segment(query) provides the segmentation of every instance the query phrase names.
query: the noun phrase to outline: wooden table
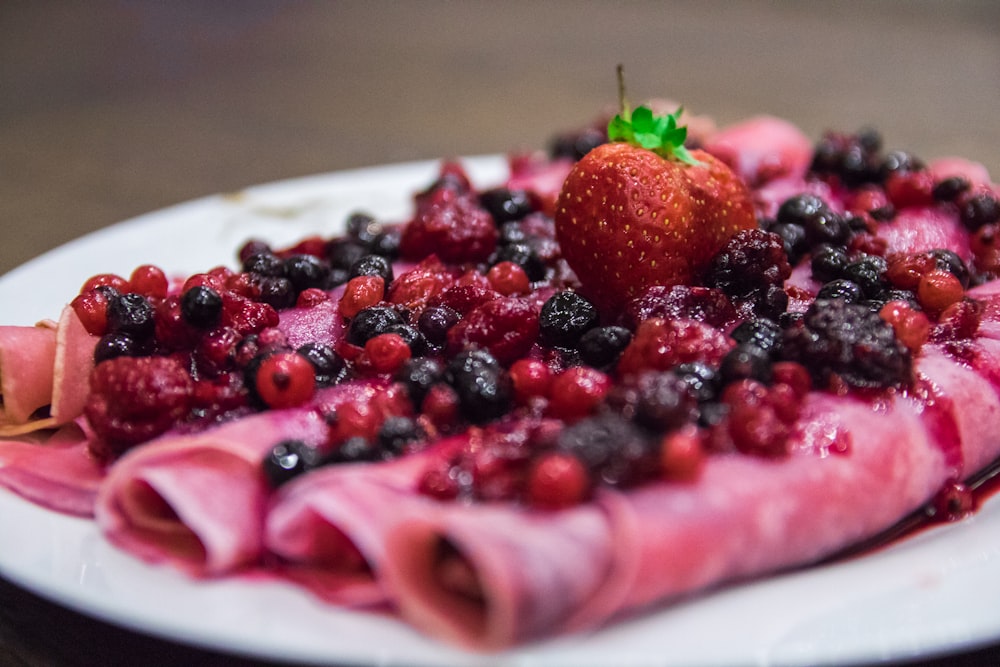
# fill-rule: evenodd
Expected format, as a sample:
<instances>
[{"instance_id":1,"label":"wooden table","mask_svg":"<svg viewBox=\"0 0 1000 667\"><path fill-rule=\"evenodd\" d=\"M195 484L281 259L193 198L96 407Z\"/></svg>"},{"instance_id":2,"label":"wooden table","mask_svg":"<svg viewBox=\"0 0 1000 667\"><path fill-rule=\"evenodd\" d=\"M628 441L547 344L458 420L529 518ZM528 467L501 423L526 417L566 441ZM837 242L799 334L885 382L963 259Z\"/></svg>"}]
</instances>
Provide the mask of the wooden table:
<instances>
[{"instance_id":1,"label":"wooden table","mask_svg":"<svg viewBox=\"0 0 1000 667\"><path fill-rule=\"evenodd\" d=\"M958 154L983 162L997 178L1000 167L1000 5L990 0L845 2L528 2L271 2L165 3L148 0L105 0L83 4L5 0L0 12L0 274L70 239L143 212L194 197L311 173L398 161L543 146L554 131L578 126L615 101L614 65L625 64L631 98L669 97L724 124L759 112L789 117L814 138L826 129L880 128L887 146L929 157ZM5 583L0 586L0 662L7 664L127 664L142 657L146 664L190 664L213 656L136 635L68 612ZM998 655L991 650L936 664L975 664Z\"/></svg>"}]
</instances>

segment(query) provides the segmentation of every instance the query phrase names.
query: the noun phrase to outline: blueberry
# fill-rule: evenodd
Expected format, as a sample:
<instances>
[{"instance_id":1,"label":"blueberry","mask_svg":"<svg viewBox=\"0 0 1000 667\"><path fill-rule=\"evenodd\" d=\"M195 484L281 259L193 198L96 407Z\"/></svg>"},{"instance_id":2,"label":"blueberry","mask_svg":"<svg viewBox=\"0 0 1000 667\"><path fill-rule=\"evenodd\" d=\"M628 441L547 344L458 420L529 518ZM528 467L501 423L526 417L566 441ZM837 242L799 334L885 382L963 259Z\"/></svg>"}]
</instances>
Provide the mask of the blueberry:
<instances>
[{"instance_id":1,"label":"blueberry","mask_svg":"<svg viewBox=\"0 0 1000 667\"><path fill-rule=\"evenodd\" d=\"M691 419L695 409L695 400L688 384L684 379L671 372L645 374L639 379L635 415L636 422L654 431L663 432L679 427Z\"/></svg>"},{"instance_id":2,"label":"blueberry","mask_svg":"<svg viewBox=\"0 0 1000 667\"><path fill-rule=\"evenodd\" d=\"M376 305L362 310L356 314L349 324L347 335L347 342L361 347L370 339L385 332L392 326L403 324L402 318L396 310L389 306Z\"/></svg>"},{"instance_id":3,"label":"blueberry","mask_svg":"<svg viewBox=\"0 0 1000 667\"><path fill-rule=\"evenodd\" d=\"M633 423L614 413L605 413L592 417L588 417L566 427L557 437L557 448L573 455L581 461L592 476L610 485L626 485L636 481L655 468L651 461L655 454L649 438Z\"/></svg>"},{"instance_id":4,"label":"blueberry","mask_svg":"<svg viewBox=\"0 0 1000 667\"><path fill-rule=\"evenodd\" d=\"M428 391L431 387L444 379L445 371L440 362L428 357L417 357L406 360L396 374L395 379L403 384L406 388L412 403L419 408Z\"/></svg>"},{"instance_id":5,"label":"blueberry","mask_svg":"<svg viewBox=\"0 0 1000 667\"><path fill-rule=\"evenodd\" d=\"M300 440L288 439L280 442L272 448L263 461L263 470L266 478L272 488L277 488L305 472L314 468L319 464L321 457L317 449Z\"/></svg>"},{"instance_id":6,"label":"blueberry","mask_svg":"<svg viewBox=\"0 0 1000 667\"><path fill-rule=\"evenodd\" d=\"M473 423L483 423L502 416L508 408L511 397L511 391L509 379L493 356L484 350L473 349L460 353L448 363L446 378L458 395L461 412Z\"/></svg>"},{"instance_id":7,"label":"blueberry","mask_svg":"<svg viewBox=\"0 0 1000 667\"><path fill-rule=\"evenodd\" d=\"M530 194L522 190L513 190L503 187L486 190L479 197L480 205L490 213L498 226L506 222L519 220L535 210Z\"/></svg>"},{"instance_id":8,"label":"blueberry","mask_svg":"<svg viewBox=\"0 0 1000 667\"><path fill-rule=\"evenodd\" d=\"M544 262L527 243L518 242L500 246L495 255L494 264L506 261L512 262L522 267L531 283L545 279L546 267Z\"/></svg>"},{"instance_id":9,"label":"blueberry","mask_svg":"<svg viewBox=\"0 0 1000 667\"><path fill-rule=\"evenodd\" d=\"M554 158L566 158L577 162L594 148L608 141L605 129L588 128L580 132L558 136L551 143L549 147L549 154Z\"/></svg>"},{"instance_id":10,"label":"blueberry","mask_svg":"<svg viewBox=\"0 0 1000 667\"><path fill-rule=\"evenodd\" d=\"M447 306L427 307L418 318L417 326L428 342L434 345L443 345L447 340L448 331L461 319L460 313Z\"/></svg>"},{"instance_id":11,"label":"blueberry","mask_svg":"<svg viewBox=\"0 0 1000 667\"><path fill-rule=\"evenodd\" d=\"M329 344L314 342L302 345L297 351L311 363L315 371L317 386L322 387L334 385L341 379L345 368L344 361Z\"/></svg>"},{"instance_id":12,"label":"blueberry","mask_svg":"<svg viewBox=\"0 0 1000 667\"><path fill-rule=\"evenodd\" d=\"M716 397L720 387L719 375L715 369L702 362L688 362L677 366L672 370L675 374L687 383L689 393L700 403L712 400Z\"/></svg>"},{"instance_id":13,"label":"blueberry","mask_svg":"<svg viewBox=\"0 0 1000 667\"><path fill-rule=\"evenodd\" d=\"M596 307L585 298L572 291L563 291L552 296L543 305L539 319L540 337L545 344L553 346L573 347L585 332L597 325L599 317Z\"/></svg>"},{"instance_id":14,"label":"blueberry","mask_svg":"<svg viewBox=\"0 0 1000 667\"><path fill-rule=\"evenodd\" d=\"M297 292L312 288L324 289L328 287L328 282L330 275L330 267L328 263L314 256L305 254L291 256L284 260L285 275L291 282Z\"/></svg>"},{"instance_id":15,"label":"blueberry","mask_svg":"<svg viewBox=\"0 0 1000 667\"><path fill-rule=\"evenodd\" d=\"M411 354L415 357L425 354L428 349L428 342L424 335L415 327L409 324L403 323L390 326L386 329L384 333L394 333L400 336L411 350Z\"/></svg>"},{"instance_id":16,"label":"blueberry","mask_svg":"<svg viewBox=\"0 0 1000 667\"><path fill-rule=\"evenodd\" d=\"M182 318L193 327L201 329L209 329L217 325L222 315L223 300L217 291L205 286L195 286L188 290L182 295L180 304Z\"/></svg>"},{"instance_id":17,"label":"blueberry","mask_svg":"<svg viewBox=\"0 0 1000 667\"><path fill-rule=\"evenodd\" d=\"M354 436L349 438L339 445L330 456L330 463L347 463L370 462L381 460L384 455L377 445L362 436Z\"/></svg>"},{"instance_id":18,"label":"blueberry","mask_svg":"<svg viewBox=\"0 0 1000 667\"><path fill-rule=\"evenodd\" d=\"M344 239L340 239L330 244L327 250L327 258L332 268L337 269L349 270L352 265L367 254L369 254L367 246L354 240Z\"/></svg>"},{"instance_id":19,"label":"blueberry","mask_svg":"<svg viewBox=\"0 0 1000 667\"><path fill-rule=\"evenodd\" d=\"M969 229L974 231L987 224L991 224L1000 221L1000 201L990 193L983 192L967 197L960 208L961 222Z\"/></svg>"},{"instance_id":20,"label":"blueberry","mask_svg":"<svg viewBox=\"0 0 1000 667\"><path fill-rule=\"evenodd\" d=\"M383 453L383 458L392 458L404 454L408 446L426 439L426 434L415 420L404 416L393 416L387 418L380 428L376 437L376 443Z\"/></svg>"},{"instance_id":21,"label":"blueberry","mask_svg":"<svg viewBox=\"0 0 1000 667\"><path fill-rule=\"evenodd\" d=\"M945 270L951 273L958 278L964 288L967 289L970 283L970 272L967 266L960 256L953 251L946 249L934 249L929 252L934 261L937 268Z\"/></svg>"},{"instance_id":22,"label":"blueberry","mask_svg":"<svg viewBox=\"0 0 1000 667\"><path fill-rule=\"evenodd\" d=\"M294 307L296 302L297 294L293 284L288 278L284 277L271 276L262 278L259 284L260 290L259 301L267 304L278 310Z\"/></svg>"},{"instance_id":23,"label":"blueberry","mask_svg":"<svg viewBox=\"0 0 1000 667\"><path fill-rule=\"evenodd\" d=\"M727 353L720 364L719 373L720 379L724 384L745 379L757 380L766 384L770 382L772 373L771 358L767 351L752 343L746 342L737 345Z\"/></svg>"},{"instance_id":24,"label":"blueberry","mask_svg":"<svg viewBox=\"0 0 1000 667\"><path fill-rule=\"evenodd\" d=\"M382 227L372 215L362 212L355 212L348 216L346 223L346 231L348 237L366 246L370 244L377 235L382 231Z\"/></svg>"},{"instance_id":25,"label":"blueberry","mask_svg":"<svg viewBox=\"0 0 1000 667\"><path fill-rule=\"evenodd\" d=\"M124 356L144 356L144 346L129 334L122 332L114 332L103 335L97 342L93 355L95 364L106 360Z\"/></svg>"},{"instance_id":26,"label":"blueberry","mask_svg":"<svg viewBox=\"0 0 1000 667\"><path fill-rule=\"evenodd\" d=\"M620 326L604 326L591 328L581 336L577 346L581 361L586 364L596 368L604 368L614 364L631 341L632 335L628 329Z\"/></svg>"},{"instance_id":27,"label":"blueberry","mask_svg":"<svg viewBox=\"0 0 1000 667\"><path fill-rule=\"evenodd\" d=\"M954 202L963 194L971 188L970 182L965 178L958 176L954 176L943 179L935 184L932 191L932 195L936 201L947 202Z\"/></svg>"},{"instance_id":28,"label":"blueberry","mask_svg":"<svg viewBox=\"0 0 1000 667\"><path fill-rule=\"evenodd\" d=\"M253 273L261 276L280 277L284 275L284 263L282 259L270 252L259 252L249 256L242 264L242 271L248 273Z\"/></svg>"},{"instance_id":29,"label":"blueberry","mask_svg":"<svg viewBox=\"0 0 1000 667\"><path fill-rule=\"evenodd\" d=\"M391 260L398 257L399 253L401 238L401 231L397 228L393 228L382 232L376 235L369 244L369 248L372 253L385 257Z\"/></svg>"},{"instance_id":30,"label":"blueberry","mask_svg":"<svg viewBox=\"0 0 1000 667\"><path fill-rule=\"evenodd\" d=\"M349 270L349 278L364 276L377 276L382 278L387 289L394 277L391 261L385 256L374 254L370 254L362 257L352 264Z\"/></svg>"},{"instance_id":31,"label":"blueberry","mask_svg":"<svg viewBox=\"0 0 1000 667\"><path fill-rule=\"evenodd\" d=\"M121 332L138 340L150 338L155 331L154 310L147 298L138 293L127 293L108 300L107 313L108 331L113 332Z\"/></svg>"}]
</instances>

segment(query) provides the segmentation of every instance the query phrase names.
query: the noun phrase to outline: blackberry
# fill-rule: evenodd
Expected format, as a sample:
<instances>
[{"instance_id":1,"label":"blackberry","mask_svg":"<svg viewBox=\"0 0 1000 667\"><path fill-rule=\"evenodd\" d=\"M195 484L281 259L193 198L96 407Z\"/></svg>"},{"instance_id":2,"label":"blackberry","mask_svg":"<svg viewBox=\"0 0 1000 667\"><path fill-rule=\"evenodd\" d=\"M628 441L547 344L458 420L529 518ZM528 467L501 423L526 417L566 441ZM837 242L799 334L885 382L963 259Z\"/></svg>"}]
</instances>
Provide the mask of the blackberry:
<instances>
[{"instance_id":1,"label":"blackberry","mask_svg":"<svg viewBox=\"0 0 1000 667\"><path fill-rule=\"evenodd\" d=\"M507 222L520 220L536 209L528 192L521 190L513 190L503 187L499 187L482 192L479 196L480 205L492 215L495 223L499 226Z\"/></svg>"},{"instance_id":2,"label":"blackberry","mask_svg":"<svg viewBox=\"0 0 1000 667\"><path fill-rule=\"evenodd\" d=\"M180 304L182 317L185 322L198 329L209 329L217 325L222 315L223 301L219 293L212 289L204 286L195 286L188 290L182 295Z\"/></svg>"},{"instance_id":3,"label":"blackberry","mask_svg":"<svg viewBox=\"0 0 1000 667\"><path fill-rule=\"evenodd\" d=\"M577 346L580 358L583 363L598 369L609 367L617 361L621 354L631 341L632 335L627 328L616 326L604 326L593 328L583 334L580 339Z\"/></svg>"},{"instance_id":4,"label":"blackberry","mask_svg":"<svg viewBox=\"0 0 1000 667\"><path fill-rule=\"evenodd\" d=\"M788 298L782 285L792 272L783 241L777 234L759 229L741 230L729 240L726 245L713 259L706 276L706 283L717 288L735 300L749 305L755 315L776 318L787 308Z\"/></svg>"},{"instance_id":5,"label":"blackberry","mask_svg":"<svg viewBox=\"0 0 1000 667\"><path fill-rule=\"evenodd\" d=\"M351 321L348 330L346 338L349 343L359 346L363 346L369 340L380 334L384 333L392 326L403 324L402 316L391 306L376 305L359 311Z\"/></svg>"},{"instance_id":6,"label":"blackberry","mask_svg":"<svg viewBox=\"0 0 1000 667\"><path fill-rule=\"evenodd\" d=\"M435 345L442 345L446 343L448 331L462 318L459 312L447 306L430 306L423 311L418 318L417 325L420 331L429 343Z\"/></svg>"},{"instance_id":7,"label":"blackberry","mask_svg":"<svg viewBox=\"0 0 1000 667\"><path fill-rule=\"evenodd\" d=\"M865 296L863 291L857 283L846 279L835 279L824 284L817 293L816 298L821 299L840 299L850 303L859 303L864 300Z\"/></svg>"},{"instance_id":8,"label":"blackberry","mask_svg":"<svg viewBox=\"0 0 1000 667\"><path fill-rule=\"evenodd\" d=\"M597 325L599 317L596 307L589 301L575 292L563 291L551 296L543 306L539 317L540 337L544 343L551 346L574 347L584 333Z\"/></svg>"},{"instance_id":9,"label":"blackberry","mask_svg":"<svg viewBox=\"0 0 1000 667\"><path fill-rule=\"evenodd\" d=\"M154 308L146 297L137 293L127 293L108 299L107 310L107 320L109 332L126 334L137 340L144 340L150 338L155 331Z\"/></svg>"},{"instance_id":10,"label":"blackberry","mask_svg":"<svg viewBox=\"0 0 1000 667\"><path fill-rule=\"evenodd\" d=\"M517 242L500 246L495 254L492 264L496 264L505 261L510 261L520 266L525 272L530 282L537 282L545 279L546 266L543 260L537 255L529 244L522 242Z\"/></svg>"},{"instance_id":11,"label":"blackberry","mask_svg":"<svg viewBox=\"0 0 1000 667\"><path fill-rule=\"evenodd\" d=\"M733 330L730 335L738 344L749 343L769 353L777 351L780 347L782 335L782 329L775 321L765 318L744 321Z\"/></svg>"},{"instance_id":12,"label":"blackberry","mask_svg":"<svg viewBox=\"0 0 1000 667\"><path fill-rule=\"evenodd\" d=\"M840 299L816 299L801 319L785 329L780 357L785 360L799 362L809 369L818 387L826 386L832 375L836 375L849 385L860 388L881 388L907 386L912 379L912 358L908 348L897 340L893 328L867 306L849 303Z\"/></svg>"},{"instance_id":13,"label":"blackberry","mask_svg":"<svg viewBox=\"0 0 1000 667\"><path fill-rule=\"evenodd\" d=\"M259 283L260 292L258 300L271 306L277 310L287 309L293 307L296 302L297 294L294 286L290 280L285 277L269 276L261 279Z\"/></svg>"},{"instance_id":14,"label":"blackberry","mask_svg":"<svg viewBox=\"0 0 1000 667\"><path fill-rule=\"evenodd\" d=\"M961 222L970 230L975 231L987 224L991 224L1000 221L1000 201L993 195L987 192L981 192L964 199L960 207Z\"/></svg>"},{"instance_id":15,"label":"blackberry","mask_svg":"<svg viewBox=\"0 0 1000 667\"><path fill-rule=\"evenodd\" d=\"M387 289L394 279L394 274L391 262L387 257L375 254L370 254L362 257L352 264L348 272L349 279L361 276L376 276L382 278Z\"/></svg>"},{"instance_id":16,"label":"blackberry","mask_svg":"<svg viewBox=\"0 0 1000 667\"><path fill-rule=\"evenodd\" d=\"M330 267L328 263L314 256L306 254L301 254L288 257L284 261L285 276L290 280L296 292L300 292L306 289L313 288L327 289L330 275Z\"/></svg>"},{"instance_id":17,"label":"blackberry","mask_svg":"<svg viewBox=\"0 0 1000 667\"><path fill-rule=\"evenodd\" d=\"M321 457L317 449L300 440L288 439L280 442L271 449L262 464L265 477L272 488L276 488L319 465Z\"/></svg>"},{"instance_id":18,"label":"blackberry","mask_svg":"<svg viewBox=\"0 0 1000 667\"><path fill-rule=\"evenodd\" d=\"M849 264L845 267L843 274L844 278L853 282L858 285L867 298L876 298L890 286L886 277L887 263L885 259L876 255L864 255Z\"/></svg>"},{"instance_id":19,"label":"blackberry","mask_svg":"<svg viewBox=\"0 0 1000 667\"><path fill-rule=\"evenodd\" d=\"M269 251L255 253L249 256L242 262L242 271L246 273L252 273L261 276L279 277L284 276L285 269L283 260L273 253Z\"/></svg>"},{"instance_id":20,"label":"blackberry","mask_svg":"<svg viewBox=\"0 0 1000 667\"><path fill-rule=\"evenodd\" d=\"M565 428L557 437L557 448L574 456L582 462L592 477L612 486L628 485L638 481L655 469L655 450L649 438L633 423L616 414L606 413L585 418Z\"/></svg>"},{"instance_id":21,"label":"blackberry","mask_svg":"<svg viewBox=\"0 0 1000 667\"><path fill-rule=\"evenodd\" d=\"M749 379L757 380L766 384L770 382L772 373L771 366L771 357L766 350L751 342L743 342L731 349L724 357L719 368L719 376L722 383L727 384L738 380Z\"/></svg>"},{"instance_id":22,"label":"blackberry","mask_svg":"<svg viewBox=\"0 0 1000 667\"><path fill-rule=\"evenodd\" d=\"M306 358L312 365L315 371L317 387L323 387L330 386L338 383L344 374L345 368L344 361L329 344L312 342L303 345L296 351Z\"/></svg>"},{"instance_id":23,"label":"blackberry","mask_svg":"<svg viewBox=\"0 0 1000 667\"><path fill-rule=\"evenodd\" d=\"M426 434L415 420L404 416L392 416L387 418L379 429L376 439L376 445L381 450L383 458L394 458L405 453L407 446L421 441L426 438Z\"/></svg>"},{"instance_id":24,"label":"blackberry","mask_svg":"<svg viewBox=\"0 0 1000 667\"><path fill-rule=\"evenodd\" d=\"M494 357L488 351L474 349L459 353L451 360L446 370L446 379L456 392L463 415L473 423L483 423L500 417L507 411L512 396L509 378Z\"/></svg>"},{"instance_id":25,"label":"blackberry","mask_svg":"<svg viewBox=\"0 0 1000 667\"><path fill-rule=\"evenodd\" d=\"M840 278L849 262L848 254L843 247L827 245L822 245L813 253L810 265L813 278L823 283Z\"/></svg>"},{"instance_id":26,"label":"blackberry","mask_svg":"<svg viewBox=\"0 0 1000 667\"><path fill-rule=\"evenodd\" d=\"M401 383L405 386L412 403L419 409L428 391L431 387L444 379L446 369L437 361L428 357L416 357L405 361L395 376L395 380Z\"/></svg>"}]
</instances>

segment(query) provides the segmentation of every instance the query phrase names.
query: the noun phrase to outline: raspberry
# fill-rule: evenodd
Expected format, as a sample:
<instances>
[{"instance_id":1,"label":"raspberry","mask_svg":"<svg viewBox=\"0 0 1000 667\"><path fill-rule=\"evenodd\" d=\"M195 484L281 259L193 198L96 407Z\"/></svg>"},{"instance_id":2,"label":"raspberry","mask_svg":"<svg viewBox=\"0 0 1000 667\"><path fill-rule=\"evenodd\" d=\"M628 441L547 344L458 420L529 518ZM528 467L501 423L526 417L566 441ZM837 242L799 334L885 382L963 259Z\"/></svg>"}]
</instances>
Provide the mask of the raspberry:
<instances>
[{"instance_id":1,"label":"raspberry","mask_svg":"<svg viewBox=\"0 0 1000 667\"><path fill-rule=\"evenodd\" d=\"M698 320L715 327L725 328L737 319L738 315L728 297L719 289L697 286L675 285L677 286L651 286L630 302L625 311L625 324L634 329L641 321L654 317L673 319L681 318Z\"/></svg>"},{"instance_id":2,"label":"raspberry","mask_svg":"<svg viewBox=\"0 0 1000 667\"><path fill-rule=\"evenodd\" d=\"M122 357L102 362L95 367L90 376L90 393L85 408L85 415L98 438L90 444L92 452L102 460L112 460L132 446L162 434L186 417L190 408L194 384L183 363L172 357Z\"/></svg>"},{"instance_id":3,"label":"raspberry","mask_svg":"<svg viewBox=\"0 0 1000 667\"><path fill-rule=\"evenodd\" d=\"M491 288L475 284L455 284L427 301L428 307L447 307L464 316L472 310L486 302L501 298L501 295Z\"/></svg>"},{"instance_id":4,"label":"raspberry","mask_svg":"<svg viewBox=\"0 0 1000 667\"><path fill-rule=\"evenodd\" d=\"M436 256L433 255L421 261L416 267L398 277L390 284L386 298L389 302L402 306L413 312L422 312L428 302L453 284L454 278Z\"/></svg>"},{"instance_id":5,"label":"raspberry","mask_svg":"<svg viewBox=\"0 0 1000 667\"><path fill-rule=\"evenodd\" d=\"M790 422L786 421L788 414L780 404L784 396L772 397L766 387L757 381L748 379L731 384L723 391L723 402L729 407L728 429L734 445L740 452L771 458L787 455L787 442L790 431Z\"/></svg>"},{"instance_id":6,"label":"raspberry","mask_svg":"<svg viewBox=\"0 0 1000 667\"><path fill-rule=\"evenodd\" d=\"M221 291L223 306L220 324L234 328L242 335L258 333L267 328L278 326L279 318L277 311L269 304L252 301L231 291Z\"/></svg>"},{"instance_id":7,"label":"raspberry","mask_svg":"<svg viewBox=\"0 0 1000 667\"><path fill-rule=\"evenodd\" d=\"M404 229L400 244L400 250L404 258L419 259L435 253L445 262L460 263L486 261L495 249L499 235L497 228L490 213L482 208L473 196L460 195L452 197L443 197L428 201L427 205L419 208L414 219Z\"/></svg>"},{"instance_id":8,"label":"raspberry","mask_svg":"<svg viewBox=\"0 0 1000 667\"><path fill-rule=\"evenodd\" d=\"M617 367L620 374L638 373L644 370L669 370L679 364L695 362L716 366L731 346L731 342L719 331L696 320L651 318L641 323L632 340L621 356Z\"/></svg>"},{"instance_id":9,"label":"raspberry","mask_svg":"<svg viewBox=\"0 0 1000 667\"><path fill-rule=\"evenodd\" d=\"M477 348L487 349L502 365L509 365L526 354L538 338L539 328L539 316L536 307L528 301L516 298L503 298L487 301L474 309L448 331L448 349L451 354L455 354L464 349Z\"/></svg>"}]
</instances>

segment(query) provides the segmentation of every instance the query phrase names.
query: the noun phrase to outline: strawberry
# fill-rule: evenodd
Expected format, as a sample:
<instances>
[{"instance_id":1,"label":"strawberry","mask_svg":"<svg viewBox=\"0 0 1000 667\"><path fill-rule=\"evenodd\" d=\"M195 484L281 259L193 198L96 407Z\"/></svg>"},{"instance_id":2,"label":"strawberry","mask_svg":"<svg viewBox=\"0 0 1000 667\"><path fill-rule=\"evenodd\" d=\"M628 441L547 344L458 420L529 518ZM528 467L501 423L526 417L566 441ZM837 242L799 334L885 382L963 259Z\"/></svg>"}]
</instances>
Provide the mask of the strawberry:
<instances>
[{"instance_id":1,"label":"strawberry","mask_svg":"<svg viewBox=\"0 0 1000 667\"><path fill-rule=\"evenodd\" d=\"M680 112L656 117L648 107L640 107L632 113L619 114L608 125L609 143L596 147L577 163L563 184L555 212L556 233L565 258L581 282L583 291L604 314L614 314L651 285L695 284L715 254L740 230L758 227L747 185L723 163L704 151L685 149L686 128L676 125Z\"/></svg>"}]
</instances>

